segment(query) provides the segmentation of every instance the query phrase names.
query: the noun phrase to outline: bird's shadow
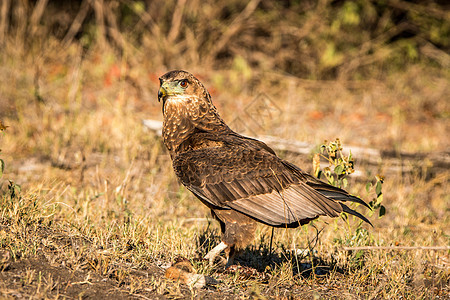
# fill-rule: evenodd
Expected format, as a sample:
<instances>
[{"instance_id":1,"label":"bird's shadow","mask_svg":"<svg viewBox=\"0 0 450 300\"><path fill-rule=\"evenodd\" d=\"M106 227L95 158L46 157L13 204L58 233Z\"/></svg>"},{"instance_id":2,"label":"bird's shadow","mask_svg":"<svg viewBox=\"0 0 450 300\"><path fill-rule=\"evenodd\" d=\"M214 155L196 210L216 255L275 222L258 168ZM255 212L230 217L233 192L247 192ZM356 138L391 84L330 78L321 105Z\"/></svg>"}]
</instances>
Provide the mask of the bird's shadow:
<instances>
[{"instance_id":1,"label":"bird's shadow","mask_svg":"<svg viewBox=\"0 0 450 300\"><path fill-rule=\"evenodd\" d=\"M348 272L335 262L327 260L319 256L314 249L309 249L301 251L295 251L288 249L282 244L272 245L272 250L270 247L270 235L261 235L260 240L247 247L235 257L235 264L245 267L254 269L260 273L269 272L278 268L287 263L292 270L294 276L300 276L304 278L308 278L312 276L323 276L335 272L345 274ZM221 241L219 230L211 229L209 225L206 229L198 233L196 240L197 252L199 259L203 258L209 251Z\"/></svg>"}]
</instances>

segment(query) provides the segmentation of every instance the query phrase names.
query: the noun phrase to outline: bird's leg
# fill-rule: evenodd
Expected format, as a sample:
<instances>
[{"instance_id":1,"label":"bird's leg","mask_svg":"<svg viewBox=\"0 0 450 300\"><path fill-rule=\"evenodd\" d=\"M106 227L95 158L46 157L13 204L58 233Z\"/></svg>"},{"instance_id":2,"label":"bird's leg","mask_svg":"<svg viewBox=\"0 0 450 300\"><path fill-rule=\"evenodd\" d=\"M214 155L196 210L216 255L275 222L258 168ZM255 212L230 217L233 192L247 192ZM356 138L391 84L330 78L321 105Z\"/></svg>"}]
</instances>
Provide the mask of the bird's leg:
<instances>
[{"instance_id":1,"label":"bird's leg","mask_svg":"<svg viewBox=\"0 0 450 300\"><path fill-rule=\"evenodd\" d=\"M210 267L211 266L214 264L214 261L217 256L220 252L228 247L224 242L221 242L207 253L204 258L209 260Z\"/></svg>"},{"instance_id":2,"label":"bird's leg","mask_svg":"<svg viewBox=\"0 0 450 300\"><path fill-rule=\"evenodd\" d=\"M225 249L225 250L227 261L225 268L225 269L234 264L234 260L236 253L235 247L234 245Z\"/></svg>"}]
</instances>

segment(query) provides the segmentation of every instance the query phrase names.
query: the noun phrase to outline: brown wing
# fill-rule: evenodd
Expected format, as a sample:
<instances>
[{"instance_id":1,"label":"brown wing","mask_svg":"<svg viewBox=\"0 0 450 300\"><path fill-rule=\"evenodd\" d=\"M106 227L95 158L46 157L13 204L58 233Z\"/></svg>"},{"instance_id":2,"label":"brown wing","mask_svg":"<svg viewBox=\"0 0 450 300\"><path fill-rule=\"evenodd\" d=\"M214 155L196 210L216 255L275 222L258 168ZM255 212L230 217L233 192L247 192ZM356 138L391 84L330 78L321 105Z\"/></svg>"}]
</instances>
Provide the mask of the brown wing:
<instances>
[{"instance_id":1,"label":"brown wing","mask_svg":"<svg viewBox=\"0 0 450 300\"><path fill-rule=\"evenodd\" d=\"M245 138L235 135L219 136L207 133L196 136L197 142L201 140L220 141L219 146L187 151L178 154L174 157L173 164L176 173L183 184L208 206L215 208L234 209L268 225L284 227L288 226L293 227L304 224L321 215L336 217L340 212L348 210L346 206L325 196L311 185L300 169L282 160L270 152L265 147L261 147L262 142ZM344 191L338 189L333 192L348 194Z\"/></svg>"}]
</instances>

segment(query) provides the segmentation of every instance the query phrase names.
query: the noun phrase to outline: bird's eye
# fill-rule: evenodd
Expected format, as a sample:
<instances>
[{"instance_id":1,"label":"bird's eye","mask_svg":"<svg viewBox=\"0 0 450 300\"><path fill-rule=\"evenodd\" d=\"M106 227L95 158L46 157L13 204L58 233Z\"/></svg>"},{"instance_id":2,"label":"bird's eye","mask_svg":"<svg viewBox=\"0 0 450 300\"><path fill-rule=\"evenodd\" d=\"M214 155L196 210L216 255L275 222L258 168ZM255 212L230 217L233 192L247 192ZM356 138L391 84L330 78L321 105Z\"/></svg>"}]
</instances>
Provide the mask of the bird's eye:
<instances>
[{"instance_id":1,"label":"bird's eye","mask_svg":"<svg viewBox=\"0 0 450 300\"><path fill-rule=\"evenodd\" d=\"M186 88L188 84L187 80L181 80L183 81L179 81L181 82L179 83L182 88Z\"/></svg>"}]
</instances>

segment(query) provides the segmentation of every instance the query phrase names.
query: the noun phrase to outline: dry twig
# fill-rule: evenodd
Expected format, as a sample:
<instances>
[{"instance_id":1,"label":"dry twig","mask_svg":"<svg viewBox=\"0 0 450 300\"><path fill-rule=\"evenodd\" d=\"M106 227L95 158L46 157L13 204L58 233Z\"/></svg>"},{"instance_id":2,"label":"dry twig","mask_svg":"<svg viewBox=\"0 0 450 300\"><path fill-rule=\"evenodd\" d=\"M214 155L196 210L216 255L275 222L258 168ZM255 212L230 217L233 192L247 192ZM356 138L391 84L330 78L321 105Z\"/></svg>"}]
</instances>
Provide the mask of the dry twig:
<instances>
[{"instance_id":1,"label":"dry twig","mask_svg":"<svg viewBox=\"0 0 450 300\"><path fill-rule=\"evenodd\" d=\"M7 22L8 17L8 13L10 4L10 0L4 0L1 2L1 6L0 25L0 41L4 41L8 28L9 22Z\"/></svg>"},{"instance_id":2,"label":"dry twig","mask_svg":"<svg viewBox=\"0 0 450 300\"><path fill-rule=\"evenodd\" d=\"M46 7L48 2L48 0L39 0L36 4L31 16L30 20L31 34L32 35L33 35L37 32L39 23Z\"/></svg>"},{"instance_id":3,"label":"dry twig","mask_svg":"<svg viewBox=\"0 0 450 300\"><path fill-rule=\"evenodd\" d=\"M368 250L450 250L450 246L361 246L359 247L343 247L342 249L346 251Z\"/></svg>"},{"instance_id":4,"label":"dry twig","mask_svg":"<svg viewBox=\"0 0 450 300\"><path fill-rule=\"evenodd\" d=\"M83 0L81 4L78 12L71 25L62 42L66 47L71 44L73 39L77 33L80 29L89 11L90 5L89 0Z\"/></svg>"},{"instance_id":5,"label":"dry twig","mask_svg":"<svg viewBox=\"0 0 450 300\"><path fill-rule=\"evenodd\" d=\"M211 49L209 59L213 60L218 53L223 50L226 44L228 43L232 36L236 34L243 26L243 22L251 16L256 9L261 0L251 0L247 5L243 11L235 18L227 29L223 34L221 39L217 42L213 48Z\"/></svg>"}]
</instances>

